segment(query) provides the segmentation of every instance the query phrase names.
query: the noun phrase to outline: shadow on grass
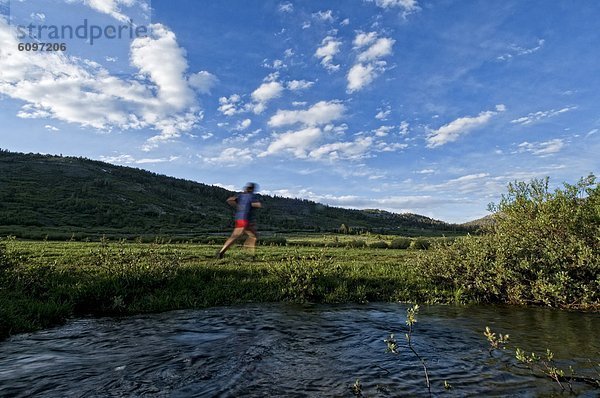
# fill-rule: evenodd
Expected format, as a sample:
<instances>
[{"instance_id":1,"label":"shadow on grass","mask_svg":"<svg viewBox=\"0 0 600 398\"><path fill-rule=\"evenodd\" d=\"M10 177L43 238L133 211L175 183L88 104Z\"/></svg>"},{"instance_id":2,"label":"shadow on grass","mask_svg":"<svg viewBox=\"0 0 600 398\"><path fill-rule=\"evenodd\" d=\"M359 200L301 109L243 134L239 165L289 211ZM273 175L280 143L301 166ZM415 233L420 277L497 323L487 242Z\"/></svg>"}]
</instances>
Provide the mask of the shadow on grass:
<instances>
[{"instance_id":1,"label":"shadow on grass","mask_svg":"<svg viewBox=\"0 0 600 398\"><path fill-rule=\"evenodd\" d=\"M33 331L64 323L68 318L84 316L129 315L183 309L192 309L244 303L293 302L336 303L386 301L422 301L430 294L422 284L383 277L356 277L339 270L333 273L321 268L317 260L306 263L292 264L286 268L277 263L259 263L241 264L233 262L181 266L168 272L136 268L107 270L103 269L51 267L47 266L31 267L15 270L4 281L0 291L0 340L16 333Z\"/></svg>"}]
</instances>

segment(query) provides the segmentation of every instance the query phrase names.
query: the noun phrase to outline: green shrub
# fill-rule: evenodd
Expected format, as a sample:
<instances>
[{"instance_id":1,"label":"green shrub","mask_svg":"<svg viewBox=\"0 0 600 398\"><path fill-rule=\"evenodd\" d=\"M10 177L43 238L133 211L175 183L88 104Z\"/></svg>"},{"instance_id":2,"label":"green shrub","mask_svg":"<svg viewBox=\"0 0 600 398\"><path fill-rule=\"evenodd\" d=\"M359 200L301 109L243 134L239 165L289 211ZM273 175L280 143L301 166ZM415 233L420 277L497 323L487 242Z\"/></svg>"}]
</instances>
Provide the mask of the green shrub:
<instances>
[{"instance_id":1,"label":"green shrub","mask_svg":"<svg viewBox=\"0 0 600 398\"><path fill-rule=\"evenodd\" d=\"M2 284L5 283L10 273L15 267L19 262L19 258L16 254L11 252L7 246L7 242L9 242L14 239L14 237L10 237L5 239L0 238L0 290L3 288Z\"/></svg>"},{"instance_id":2,"label":"green shrub","mask_svg":"<svg viewBox=\"0 0 600 398\"><path fill-rule=\"evenodd\" d=\"M493 301L526 304L541 304L553 306L572 307L598 306L600 302L600 190L594 176L590 175L574 185L565 184L563 188L551 192L548 188L548 180L534 180L529 183L516 182L509 184L507 194L503 195L499 204L489 206L495 213L494 222L481 237L469 236L457 239L452 243L439 242L426 254L419 257L418 264L432 281L455 289L461 289L466 300Z\"/></svg>"},{"instance_id":3,"label":"green shrub","mask_svg":"<svg viewBox=\"0 0 600 398\"><path fill-rule=\"evenodd\" d=\"M278 236L274 236L272 237L262 238L258 240L259 245L272 246L286 246L288 240L284 237Z\"/></svg>"},{"instance_id":4,"label":"green shrub","mask_svg":"<svg viewBox=\"0 0 600 398\"><path fill-rule=\"evenodd\" d=\"M367 242L361 239L353 239L346 243L346 247L355 248L362 248L367 247Z\"/></svg>"},{"instance_id":5,"label":"green shrub","mask_svg":"<svg viewBox=\"0 0 600 398\"><path fill-rule=\"evenodd\" d=\"M385 249L389 248L389 246L387 242L383 241L377 241L367 245L371 248L374 248Z\"/></svg>"},{"instance_id":6,"label":"green shrub","mask_svg":"<svg viewBox=\"0 0 600 398\"><path fill-rule=\"evenodd\" d=\"M431 245L431 244L430 240L423 238L418 238L414 240L411 243L410 247L414 249L421 250L428 250Z\"/></svg>"},{"instance_id":7,"label":"green shrub","mask_svg":"<svg viewBox=\"0 0 600 398\"><path fill-rule=\"evenodd\" d=\"M3 241L0 241L0 275L2 275L6 270L12 266L11 260L7 252L6 245Z\"/></svg>"},{"instance_id":8,"label":"green shrub","mask_svg":"<svg viewBox=\"0 0 600 398\"><path fill-rule=\"evenodd\" d=\"M284 299L294 302L302 303L313 301L323 292L319 292L319 285L318 280L322 278L324 274L325 261L321 258L316 259L312 258L296 256L292 256L284 259L278 264L270 267L270 272L276 276L281 287L281 292Z\"/></svg>"},{"instance_id":9,"label":"green shrub","mask_svg":"<svg viewBox=\"0 0 600 398\"><path fill-rule=\"evenodd\" d=\"M409 238L403 237L399 237L401 238L397 238L393 239L390 245L390 248L395 249L407 249L409 248L411 244L411 240Z\"/></svg>"}]
</instances>

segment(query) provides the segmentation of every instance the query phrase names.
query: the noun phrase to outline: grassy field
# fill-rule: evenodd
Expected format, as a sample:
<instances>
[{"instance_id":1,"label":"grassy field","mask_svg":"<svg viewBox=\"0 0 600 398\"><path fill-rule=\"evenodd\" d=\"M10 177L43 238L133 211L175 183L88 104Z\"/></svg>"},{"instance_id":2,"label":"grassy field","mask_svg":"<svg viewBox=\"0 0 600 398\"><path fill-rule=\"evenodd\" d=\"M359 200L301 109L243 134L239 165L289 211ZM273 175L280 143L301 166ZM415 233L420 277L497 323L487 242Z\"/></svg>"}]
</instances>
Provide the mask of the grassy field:
<instances>
[{"instance_id":1,"label":"grassy field","mask_svg":"<svg viewBox=\"0 0 600 398\"><path fill-rule=\"evenodd\" d=\"M276 302L280 301L328 303L390 301L446 302L454 300L453 291L440 291L426 281L412 265L420 249L399 250L371 247L376 242L392 243L393 237L377 236L358 237L313 235L289 237L287 246L260 246L254 259L240 247L233 247L222 260L213 259L219 244L94 242L5 241L4 265L0 270L0 336L39 329L63 322L73 316L121 315L252 302Z\"/></svg>"}]
</instances>

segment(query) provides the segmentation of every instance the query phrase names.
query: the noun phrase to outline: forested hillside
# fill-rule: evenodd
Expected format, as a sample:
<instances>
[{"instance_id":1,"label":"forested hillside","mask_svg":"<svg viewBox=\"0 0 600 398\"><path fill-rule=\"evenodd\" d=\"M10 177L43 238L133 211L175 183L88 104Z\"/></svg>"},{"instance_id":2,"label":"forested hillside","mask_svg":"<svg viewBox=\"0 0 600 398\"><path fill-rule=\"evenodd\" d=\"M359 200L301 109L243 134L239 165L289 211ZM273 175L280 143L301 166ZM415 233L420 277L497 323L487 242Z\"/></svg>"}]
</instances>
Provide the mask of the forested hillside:
<instances>
[{"instance_id":1,"label":"forested hillside","mask_svg":"<svg viewBox=\"0 0 600 398\"><path fill-rule=\"evenodd\" d=\"M96 236L104 234L111 236L188 236L227 231L232 224L232 210L224 201L233 193L222 188L191 181L156 174L148 171L81 158L19 153L0 151L0 235L11 235L28 238L50 237L55 238ZM375 210L351 210L332 207L305 200L266 196L261 196L264 208L259 211L258 220L261 230L282 231L300 230L309 231L337 231L344 224L348 232L364 230L407 235L436 235L466 232L467 228L413 214L396 214Z\"/></svg>"}]
</instances>

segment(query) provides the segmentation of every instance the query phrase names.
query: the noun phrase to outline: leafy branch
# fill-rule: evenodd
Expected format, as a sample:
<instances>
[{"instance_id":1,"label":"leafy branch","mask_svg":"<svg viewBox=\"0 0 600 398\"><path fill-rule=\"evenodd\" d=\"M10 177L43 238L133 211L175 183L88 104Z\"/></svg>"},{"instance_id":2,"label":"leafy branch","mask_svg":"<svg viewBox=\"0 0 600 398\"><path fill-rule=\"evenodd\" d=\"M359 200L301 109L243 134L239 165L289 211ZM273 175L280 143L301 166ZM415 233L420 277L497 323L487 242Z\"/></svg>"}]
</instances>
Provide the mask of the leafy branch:
<instances>
[{"instance_id":1,"label":"leafy branch","mask_svg":"<svg viewBox=\"0 0 600 398\"><path fill-rule=\"evenodd\" d=\"M416 316L420 307L416 304L414 306L407 309L407 318L406 323L408 327L408 331L405 335L409 348L414 355L418 358L421 363L424 370L425 378L429 394L431 397L431 386L427 368L425 361L419 354L415 349L412 343L412 337L414 330L414 325L417 321ZM387 351L397 355L399 354L399 348L397 340L395 338L394 334L390 334L389 338L384 340L387 345Z\"/></svg>"},{"instance_id":2,"label":"leafy branch","mask_svg":"<svg viewBox=\"0 0 600 398\"><path fill-rule=\"evenodd\" d=\"M534 352L528 354L519 347L515 347L514 353L516 360L534 372L541 373L553 380L560 386L562 390L566 389L563 383L567 384L571 392L573 392L573 387L572 382L582 382L600 388L600 378L576 375L574 370L570 365L568 376L566 371L556 365L553 352L547 348L545 355L539 355ZM509 335L504 335L500 334L496 336L487 325L484 333L490 345L490 357L495 350L501 349L505 350L508 345Z\"/></svg>"}]
</instances>

